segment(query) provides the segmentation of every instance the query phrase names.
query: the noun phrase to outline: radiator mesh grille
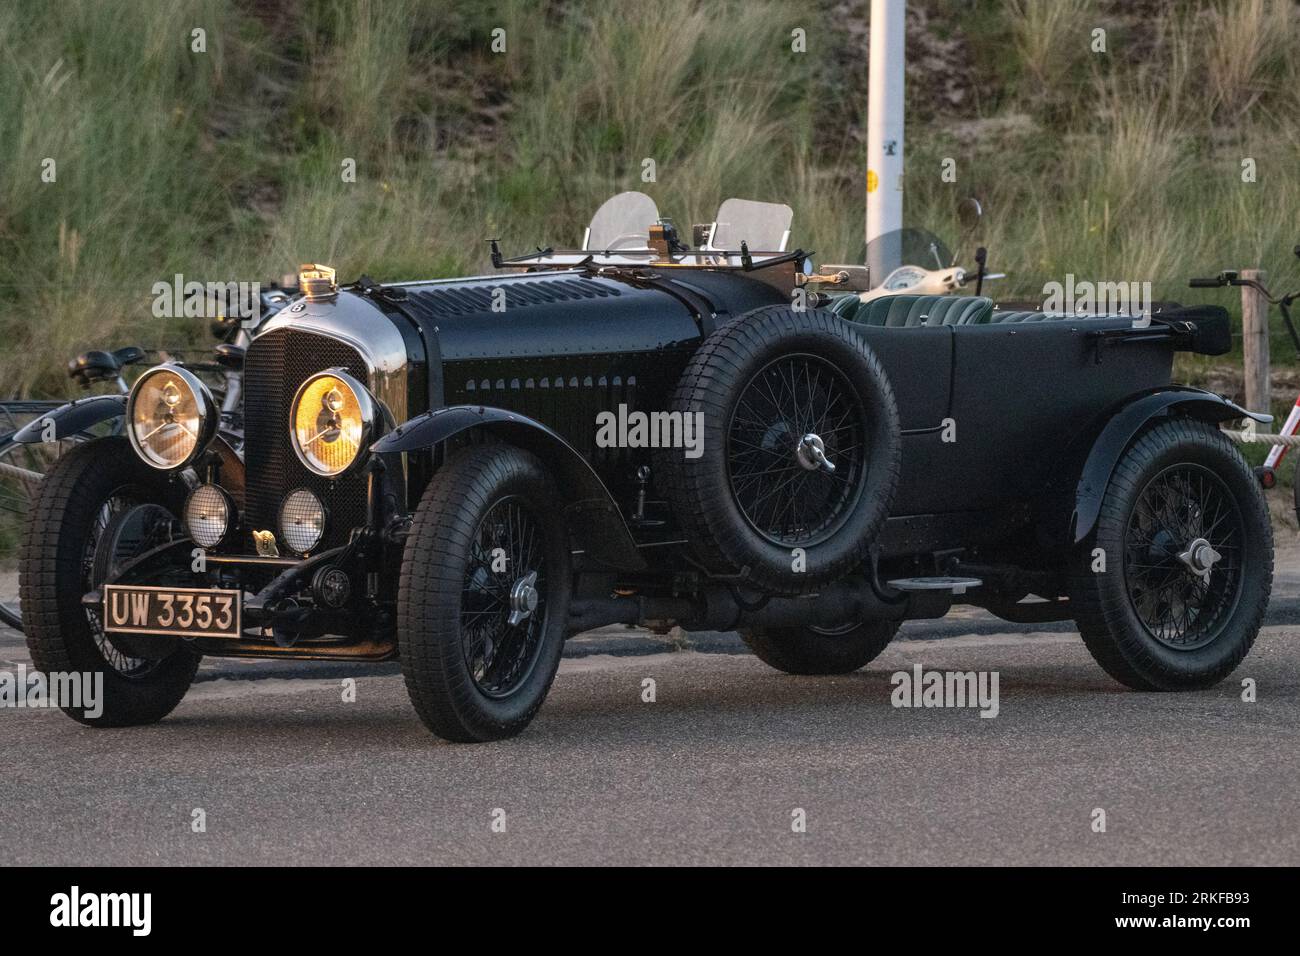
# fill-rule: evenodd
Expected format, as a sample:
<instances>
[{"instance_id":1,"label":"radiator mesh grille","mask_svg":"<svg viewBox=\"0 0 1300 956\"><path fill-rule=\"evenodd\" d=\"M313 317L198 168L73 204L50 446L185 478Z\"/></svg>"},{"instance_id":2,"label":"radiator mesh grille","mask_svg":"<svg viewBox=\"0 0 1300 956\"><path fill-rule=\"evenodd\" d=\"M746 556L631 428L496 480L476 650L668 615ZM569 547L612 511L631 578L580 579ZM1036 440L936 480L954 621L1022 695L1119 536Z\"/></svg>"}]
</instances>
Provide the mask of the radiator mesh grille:
<instances>
[{"instance_id":1,"label":"radiator mesh grille","mask_svg":"<svg viewBox=\"0 0 1300 956\"><path fill-rule=\"evenodd\" d=\"M364 523L366 511L366 485L364 475L354 473L335 480L316 475L301 464L289 443L289 408L300 385L314 373L340 366L362 382L369 384L366 367L359 353L348 345L329 337L291 329L274 329L259 336L247 350L244 376L246 492L246 524L255 529L274 529L279 538L278 511L284 496L296 488L307 487L323 501L328 515L326 532L320 550L345 543L351 529Z\"/></svg>"}]
</instances>

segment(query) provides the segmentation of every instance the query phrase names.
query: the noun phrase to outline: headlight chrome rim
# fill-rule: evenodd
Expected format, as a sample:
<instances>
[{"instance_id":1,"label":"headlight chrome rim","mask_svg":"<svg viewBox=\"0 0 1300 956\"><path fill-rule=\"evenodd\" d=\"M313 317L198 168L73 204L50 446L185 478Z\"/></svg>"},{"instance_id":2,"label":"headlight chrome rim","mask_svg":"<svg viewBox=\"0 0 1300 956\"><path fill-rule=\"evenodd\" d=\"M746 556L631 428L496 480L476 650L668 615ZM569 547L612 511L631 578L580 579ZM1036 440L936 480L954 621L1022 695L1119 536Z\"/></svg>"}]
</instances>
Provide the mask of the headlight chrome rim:
<instances>
[{"instance_id":1,"label":"headlight chrome rim","mask_svg":"<svg viewBox=\"0 0 1300 956\"><path fill-rule=\"evenodd\" d=\"M289 425L291 447L301 464L315 475L331 479L336 479L352 471L363 461L375 428L377 417L376 404L368 389L343 368L330 368L309 376L299 387L290 406ZM323 468L313 461L300 444L298 432L298 417L300 404L310 388L317 382L329 377L340 382L348 388L356 402L360 419L356 453L347 464L336 470Z\"/></svg>"},{"instance_id":2,"label":"headlight chrome rim","mask_svg":"<svg viewBox=\"0 0 1300 956\"><path fill-rule=\"evenodd\" d=\"M165 363L147 370L134 382L126 404L125 419L127 436L138 457L148 466L159 471L175 471L186 467L207 450L216 434L219 418L215 401L208 387L192 372L177 364ZM135 416L138 399L150 380L164 374L172 375L188 388L195 402L198 419L194 445L184 457L174 462L159 460L161 456L145 445L137 432Z\"/></svg>"},{"instance_id":3,"label":"headlight chrome rim","mask_svg":"<svg viewBox=\"0 0 1300 956\"><path fill-rule=\"evenodd\" d=\"M234 503L232 498L226 490L218 485L210 483L203 483L194 488L187 497L182 513L185 529L195 544L208 551L219 546L228 539L237 523ZM194 531L191 508L200 495L215 495L215 500L220 501L224 514L224 521L220 533L214 537L209 536L210 543L205 543Z\"/></svg>"},{"instance_id":4,"label":"headlight chrome rim","mask_svg":"<svg viewBox=\"0 0 1300 956\"><path fill-rule=\"evenodd\" d=\"M299 487L289 492L282 500L278 511L277 522L280 539L290 551L301 557L315 550L324 540L329 521L329 515L324 503L316 493L305 487ZM319 525L315 537L309 542L291 533L289 523L286 518L286 514L292 501L299 496L307 496L314 504L319 514Z\"/></svg>"}]
</instances>

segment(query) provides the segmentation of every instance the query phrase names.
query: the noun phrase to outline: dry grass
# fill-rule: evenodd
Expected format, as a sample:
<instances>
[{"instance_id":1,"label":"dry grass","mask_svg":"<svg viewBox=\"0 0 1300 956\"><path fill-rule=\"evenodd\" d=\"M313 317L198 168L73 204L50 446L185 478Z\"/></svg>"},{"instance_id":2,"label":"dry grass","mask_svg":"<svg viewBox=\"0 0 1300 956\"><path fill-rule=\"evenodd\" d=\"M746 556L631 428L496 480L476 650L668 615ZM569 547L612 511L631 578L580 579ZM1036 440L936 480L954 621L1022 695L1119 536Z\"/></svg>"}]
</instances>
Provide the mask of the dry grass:
<instances>
[{"instance_id":1,"label":"dry grass","mask_svg":"<svg viewBox=\"0 0 1300 956\"><path fill-rule=\"evenodd\" d=\"M200 280L270 278L303 261L330 261L344 274L404 279L484 268L486 236L500 235L507 251L578 240L589 213L614 190L643 188L682 226L706 220L729 195L788 202L796 209L796 241L824 261L854 259L862 250L862 51L843 18L866 16L862 0L820 0L810 5L764 0L665 0L657 4L471 3L466 0L288 0L258 4L200 0L70 0L56 5L20 0L0 8L0 395L59 392L66 356L93 343L169 345L204 331L148 316L151 283L179 272ZM1297 275L1288 251L1299 240L1300 58L1300 29L1289 3L1272 0L1144 5L1136 14L1110 0L918 0L929 28L950 37L926 50L976 46L970 62L987 64L969 86L997 87L984 115L918 108L908 131L908 220L956 240L955 203L963 195L979 194L989 212L981 230L960 245L988 244L1008 295L1032 295L1063 276L1155 282L1157 295L1187 297L1185 278L1227 266L1262 265L1278 278ZM929 103L925 72L908 80L913 105ZM1090 52L1090 30L1108 27L1108 54ZM208 53L190 53L189 30L207 28ZM807 29L809 53L791 53L790 30ZM57 158L58 183L40 183L40 162ZM940 162L958 160L958 183L940 180ZM506 29L507 53L488 48L495 27ZM1258 182L1242 183L1241 161L1257 163ZM357 162L356 183L339 178L345 157ZM640 178L646 158L656 161L656 182Z\"/></svg>"},{"instance_id":2,"label":"dry grass","mask_svg":"<svg viewBox=\"0 0 1300 956\"><path fill-rule=\"evenodd\" d=\"M1265 95L1275 89L1279 69L1295 54L1294 33L1295 5L1289 0L1230 0L1205 11L1208 33L1216 39L1206 52L1206 74L1212 107L1229 120L1239 118Z\"/></svg>"},{"instance_id":3,"label":"dry grass","mask_svg":"<svg viewBox=\"0 0 1300 956\"><path fill-rule=\"evenodd\" d=\"M1011 19L1017 52L1024 70L1044 93L1058 88L1062 82L1076 73L1089 57L1090 29L1099 26L1096 0L1007 0L1007 15Z\"/></svg>"}]
</instances>

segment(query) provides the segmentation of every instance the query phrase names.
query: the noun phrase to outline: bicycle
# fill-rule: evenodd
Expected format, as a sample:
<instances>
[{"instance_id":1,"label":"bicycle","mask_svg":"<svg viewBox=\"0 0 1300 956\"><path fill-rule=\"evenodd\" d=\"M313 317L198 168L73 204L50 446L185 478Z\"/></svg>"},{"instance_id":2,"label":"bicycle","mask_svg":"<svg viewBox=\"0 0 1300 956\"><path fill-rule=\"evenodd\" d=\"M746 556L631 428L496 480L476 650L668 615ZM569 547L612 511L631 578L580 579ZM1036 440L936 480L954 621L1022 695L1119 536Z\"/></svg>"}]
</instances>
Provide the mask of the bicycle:
<instances>
[{"instance_id":1,"label":"bicycle","mask_svg":"<svg viewBox=\"0 0 1300 956\"><path fill-rule=\"evenodd\" d=\"M1263 296L1269 304L1278 306L1285 327L1297 354L1300 359L1300 337L1289 308L1300 296L1300 289L1277 297L1258 280L1242 278L1237 270L1223 270L1218 276L1211 278L1192 278L1189 283L1190 288L1210 288L1230 286L1253 288ZM1262 486L1267 490L1276 485L1276 470L1289 451L1289 445L1279 443L1272 446L1263 465L1256 469L1256 474ZM1300 434L1300 395L1277 434L1282 437L1293 438ZM1297 456L1296 472L1293 483L1293 503L1299 523L1300 521L1300 456ZM1296 257L1300 259L1300 244L1292 249Z\"/></svg>"}]
</instances>

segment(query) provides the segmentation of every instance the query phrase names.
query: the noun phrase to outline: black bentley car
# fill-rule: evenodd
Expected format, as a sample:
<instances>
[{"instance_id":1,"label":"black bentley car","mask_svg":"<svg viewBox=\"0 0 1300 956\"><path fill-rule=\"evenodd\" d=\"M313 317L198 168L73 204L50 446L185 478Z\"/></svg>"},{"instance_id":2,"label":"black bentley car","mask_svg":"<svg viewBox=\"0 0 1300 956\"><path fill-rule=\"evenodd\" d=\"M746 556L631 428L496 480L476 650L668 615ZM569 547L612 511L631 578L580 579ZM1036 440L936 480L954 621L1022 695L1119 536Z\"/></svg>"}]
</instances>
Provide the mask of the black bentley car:
<instances>
[{"instance_id":1,"label":"black bentley car","mask_svg":"<svg viewBox=\"0 0 1300 956\"><path fill-rule=\"evenodd\" d=\"M790 674L847 673L878 656L905 620L942 617L955 602L977 605L1013 622L1075 620L1096 661L1120 682L1142 691L1204 688L1226 677L1250 650L1271 591L1270 522L1254 476L1217 425L1249 413L1216 395L1170 382L1175 351L1226 352L1227 314L1216 308L1167 309L1155 315L1100 317L1000 311L983 296L866 296L861 267L812 267L802 251L787 251L789 217L736 200L687 244L644 196L626 193L601 210L580 249L505 259L492 243L494 274L466 279L338 286L329 268L304 267L299 298L263 325L244 354L244 447L237 453L217 432L218 412L204 383L180 364L145 371L127 395L84 401L51 415L62 433L120 414L125 433L76 445L46 478L21 546L21 598L31 653L41 670L104 673L103 716L69 715L101 726L156 722L180 702L204 654L361 662L399 659L416 712L434 733L457 742L507 738L526 727L548 693L567 635L610 624L739 631L760 659ZM41 440L42 420L22 440Z\"/></svg>"}]
</instances>

